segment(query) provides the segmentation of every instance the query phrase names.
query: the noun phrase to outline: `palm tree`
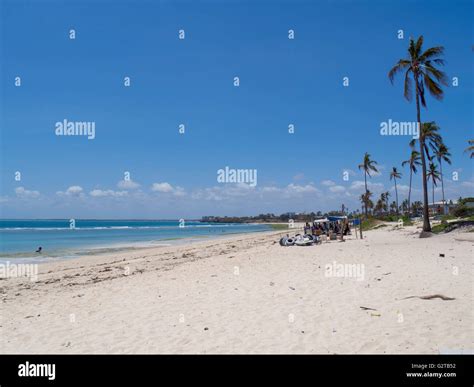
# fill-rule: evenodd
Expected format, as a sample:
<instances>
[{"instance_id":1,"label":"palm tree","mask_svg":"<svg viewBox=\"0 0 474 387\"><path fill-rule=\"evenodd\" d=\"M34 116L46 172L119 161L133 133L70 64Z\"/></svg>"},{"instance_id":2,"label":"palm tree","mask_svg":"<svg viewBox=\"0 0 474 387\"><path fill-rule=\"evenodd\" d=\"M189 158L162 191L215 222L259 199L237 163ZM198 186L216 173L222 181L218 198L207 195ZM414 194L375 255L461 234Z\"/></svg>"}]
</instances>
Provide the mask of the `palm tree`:
<instances>
[{"instance_id":1,"label":"palm tree","mask_svg":"<svg viewBox=\"0 0 474 387\"><path fill-rule=\"evenodd\" d=\"M465 152L470 152L470 158L473 158L474 156L474 140L468 140L468 142L470 146L467 148L466 148Z\"/></svg>"},{"instance_id":2,"label":"palm tree","mask_svg":"<svg viewBox=\"0 0 474 387\"><path fill-rule=\"evenodd\" d=\"M410 208L408 199L404 199L401 205L402 213L405 214L405 213L409 212Z\"/></svg>"},{"instance_id":3,"label":"palm tree","mask_svg":"<svg viewBox=\"0 0 474 387\"><path fill-rule=\"evenodd\" d=\"M440 46L430 48L422 52L423 36L420 36L416 42L411 37L408 49L408 58L400 59L394 67L389 71L388 76L392 84L396 74L401 72L405 72L404 83L404 96L409 102L412 97L412 83L415 82L415 89L417 116L417 121L420 129L421 127L421 119L420 102L423 107L426 107L425 92L426 87L429 93L436 99L441 100L444 94L440 84L447 85L447 80L446 75L435 66L444 65L444 61L440 57L444 52L444 47ZM424 206L423 211L423 229L426 233L431 231L431 226L429 221L428 200L428 194L426 168L426 161L424 152L425 140L421 130L420 132L419 142L422 167L423 199Z\"/></svg>"},{"instance_id":4,"label":"palm tree","mask_svg":"<svg viewBox=\"0 0 474 387\"><path fill-rule=\"evenodd\" d=\"M363 169L364 171L364 177L365 187L366 197L365 195L366 200L370 200L370 197L366 194L369 192L367 186L367 176L371 177L371 172L378 172L377 167L376 169L377 162L373 160L370 159L370 155L366 152L364 156L364 158L363 163L358 166L359 170ZM367 219L368 216L368 207L366 202L365 209L365 213Z\"/></svg>"},{"instance_id":5,"label":"palm tree","mask_svg":"<svg viewBox=\"0 0 474 387\"><path fill-rule=\"evenodd\" d=\"M451 163L450 157L451 155L446 145L440 139L440 142L439 142L434 145L432 143L432 147L434 155L438 161L440 167L440 171L442 191L443 213L444 214L446 214L446 208L447 206L445 202L444 187L444 183L442 167L442 161L444 161L450 165Z\"/></svg>"},{"instance_id":6,"label":"palm tree","mask_svg":"<svg viewBox=\"0 0 474 387\"><path fill-rule=\"evenodd\" d=\"M370 197L372 194L369 190L369 195L367 199L367 205L368 209L372 210L374 208L374 204L372 200L371 201Z\"/></svg>"},{"instance_id":7,"label":"palm tree","mask_svg":"<svg viewBox=\"0 0 474 387\"><path fill-rule=\"evenodd\" d=\"M402 175L401 173L397 171L396 167L394 167L393 166L392 171L390 174L390 180L394 180L396 196L396 211L397 215L399 213L398 206L398 195L396 179L400 179Z\"/></svg>"},{"instance_id":8,"label":"palm tree","mask_svg":"<svg viewBox=\"0 0 474 387\"><path fill-rule=\"evenodd\" d=\"M435 204L434 197L434 187L437 186L437 182L440 181L440 174L435 163L430 162L429 166L429 170L427 174L427 180L432 180L432 195L433 209L434 207L434 202Z\"/></svg>"},{"instance_id":9,"label":"palm tree","mask_svg":"<svg viewBox=\"0 0 474 387\"><path fill-rule=\"evenodd\" d=\"M389 192L387 192L389 191L385 192L385 208L388 213L389 210L389 197L391 196Z\"/></svg>"},{"instance_id":10,"label":"palm tree","mask_svg":"<svg viewBox=\"0 0 474 387\"><path fill-rule=\"evenodd\" d=\"M431 122L426 122L422 124L421 130L421 134L424 139L424 148L425 154L428 159L432 159L432 154L430 153L430 149L435 150L439 144L443 143L442 137L439 133L440 127L433 121Z\"/></svg>"},{"instance_id":11,"label":"palm tree","mask_svg":"<svg viewBox=\"0 0 474 387\"><path fill-rule=\"evenodd\" d=\"M385 208L385 192L382 192L380 195L380 199L378 200L380 200L382 204L382 208L381 209L382 213L384 212Z\"/></svg>"},{"instance_id":12,"label":"palm tree","mask_svg":"<svg viewBox=\"0 0 474 387\"><path fill-rule=\"evenodd\" d=\"M409 159L402 162L402 166L409 165L410 171L409 191L408 196L408 210L410 214L411 187L412 189L412 175L417 173L417 166L418 168L421 164L420 159L420 154L416 150L412 149L411 154Z\"/></svg>"},{"instance_id":13,"label":"palm tree","mask_svg":"<svg viewBox=\"0 0 474 387\"><path fill-rule=\"evenodd\" d=\"M387 205L386 206L387 198L385 195L385 192L383 192L380 194L380 198L379 200L381 203L381 207L382 213L384 212Z\"/></svg>"},{"instance_id":14,"label":"palm tree","mask_svg":"<svg viewBox=\"0 0 474 387\"><path fill-rule=\"evenodd\" d=\"M391 213L396 212L398 213L398 208L395 201L393 201L390 205L390 211Z\"/></svg>"},{"instance_id":15,"label":"palm tree","mask_svg":"<svg viewBox=\"0 0 474 387\"><path fill-rule=\"evenodd\" d=\"M420 209L422 209L422 203L420 201L416 201L412 203L412 212L416 214L417 214Z\"/></svg>"},{"instance_id":16,"label":"palm tree","mask_svg":"<svg viewBox=\"0 0 474 387\"><path fill-rule=\"evenodd\" d=\"M379 215L382 214L384 205L384 202L380 197L377 201L374 209Z\"/></svg>"},{"instance_id":17,"label":"palm tree","mask_svg":"<svg viewBox=\"0 0 474 387\"><path fill-rule=\"evenodd\" d=\"M364 210L366 214L366 218L367 217L368 211L368 209L373 207L373 203L371 199L372 193L368 189L365 193L360 196L360 198L359 198L362 203L364 207Z\"/></svg>"}]
</instances>

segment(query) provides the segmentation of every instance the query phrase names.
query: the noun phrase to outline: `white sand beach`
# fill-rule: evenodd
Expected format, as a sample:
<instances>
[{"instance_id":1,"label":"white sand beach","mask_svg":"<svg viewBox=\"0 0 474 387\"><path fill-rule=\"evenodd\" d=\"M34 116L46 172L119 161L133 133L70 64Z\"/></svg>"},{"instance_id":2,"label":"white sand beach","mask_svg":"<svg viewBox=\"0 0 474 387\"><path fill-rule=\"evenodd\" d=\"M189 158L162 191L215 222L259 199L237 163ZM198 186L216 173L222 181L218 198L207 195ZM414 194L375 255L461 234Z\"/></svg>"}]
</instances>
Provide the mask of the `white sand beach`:
<instances>
[{"instance_id":1,"label":"white sand beach","mask_svg":"<svg viewBox=\"0 0 474 387\"><path fill-rule=\"evenodd\" d=\"M316 354L421 353L467 352L473 350L473 283L472 251L474 233L457 231L424 239L418 238L419 229L413 226L396 229L393 224L380 229L366 232L363 241L350 235L344 243L336 241L305 247L281 247L278 242L280 231L241 235L184 245L156 248L104 256L96 256L39 265L39 276L36 283L24 278L9 278L0 280L0 353L9 353L312 353ZM326 266L335 264L363 264L363 277L327 277ZM417 298L439 294L452 300Z\"/></svg>"}]
</instances>

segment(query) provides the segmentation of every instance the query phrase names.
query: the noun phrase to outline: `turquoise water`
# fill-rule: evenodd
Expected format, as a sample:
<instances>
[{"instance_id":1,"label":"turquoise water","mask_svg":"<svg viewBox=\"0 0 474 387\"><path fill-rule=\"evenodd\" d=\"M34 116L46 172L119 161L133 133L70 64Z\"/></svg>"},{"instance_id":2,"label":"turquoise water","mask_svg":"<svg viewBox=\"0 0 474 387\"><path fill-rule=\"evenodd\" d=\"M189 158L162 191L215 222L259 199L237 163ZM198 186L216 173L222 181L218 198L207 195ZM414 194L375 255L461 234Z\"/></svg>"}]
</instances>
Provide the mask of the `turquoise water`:
<instances>
[{"instance_id":1,"label":"turquoise water","mask_svg":"<svg viewBox=\"0 0 474 387\"><path fill-rule=\"evenodd\" d=\"M219 237L231 234L271 230L268 225L248 224L221 224L205 223L194 221L185 222L183 227L179 227L179 221L159 220L75 220L75 227L71 228L69 219L45 220L11 220L5 219L0 221L0 262L13 259L24 261L45 261L64 258L73 258L78 256L154 246L165 245L202 239ZM34 252L39 246L43 247L41 253Z\"/></svg>"}]
</instances>

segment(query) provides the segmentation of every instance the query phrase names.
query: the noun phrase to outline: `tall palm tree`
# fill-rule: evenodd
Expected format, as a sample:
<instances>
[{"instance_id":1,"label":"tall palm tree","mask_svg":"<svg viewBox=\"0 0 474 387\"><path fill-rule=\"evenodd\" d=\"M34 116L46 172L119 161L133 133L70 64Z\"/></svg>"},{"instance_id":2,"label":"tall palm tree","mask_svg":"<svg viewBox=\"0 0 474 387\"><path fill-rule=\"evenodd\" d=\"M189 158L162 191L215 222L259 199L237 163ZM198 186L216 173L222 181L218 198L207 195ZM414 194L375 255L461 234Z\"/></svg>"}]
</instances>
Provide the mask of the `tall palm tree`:
<instances>
[{"instance_id":1,"label":"tall palm tree","mask_svg":"<svg viewBox=\"0 0 474 387\"><path fill-rule=\"evenodd\" d=\"M420 157L420 153L413 149L412 150L409 159L402 162L402 166L409 165L410 171L409 189L408 198L408 208L409 214L411 209L410 204L411 196L412 180L412 176L417 173L417 167L421 166Z\"/></svg>"},{"instance_id":2,"label":"tall palm tree","mask_svg":"<svg viewBox=\"0 0 474 387\"><path fill-rule=\"evenodd\" d=\"M441 141L435 144L432 144L431 143L434 155L438 161L440 169L440 175L442 191L443 214L446 214L446 208L447 206L445 202L444 187L444 183L442 167L442 162L444 161L450 165L451 163L450 157L451 155L449 152L448 147Z\"/></svg>"},{"instance_id":3,"label":"tall palm tree","mask_svg":"<svg viewBox=\"0 0 474 387\"><path fill-rule=\"evenodd\" d=\"M434 189L437 184L440 180L440 174L435 163L430 162L429 167L429 169L427 173L427 180L431 179L432 183L432 197L433 209L434 207L434 202L435 204L434 195Z\"/></svg>"},{"instance_id":4,"label":"tall palm tree","mask_svg":"<svg viewBox=\"0 0 474 387\"><path fill-rule=\"evenodd\" d=\"M468 140L469 145L470 145L469 147L465 149L465 152L470 152L470 158L473 158L474 156L474 140Z\"/></svg>"},{"instance_id":5,"label":"tall palm tree","mask_svg":"<svg viewBox=\"0 0 474 387\"><path fill-rule=\"evenodd\" d=\"M370 200L370 197L366 194L370 191L368 191L367 182L367 176L371 177L371 172L378 172L377 167L376 169L377 162L373 160L370 159L370 155L366 152L364 156L363 163L358 166L359 170L363 169L364 173L364 177L365 187L366 197L365 195L366 200ZM365 208L365 212L366 218L368 215L368 207L366 203Z\"/></svg>"},{"instance_id":6,"label":"tall palm tree","mask_svg":"<svg viewBox=\"0 0 474 387\"><path fill-rule=\"evenodd\" d=\"M396 167L393 167L391 172L390 175L390 180L394 180L396 196L396 211L397 215L399 212L398 207L399 209L398 202L398 195L396 179L400 179L402 175L400 172L398 172Z\"/></svg>"},{"instance_id":7,"label":"tall palm tree","mask_svg":"<svg viewBox=\"0 0 474 387\"><path fill-rule=\"evenodd\" d=\"M425 87L435 99L441 100L444 94L441 85L447 85L447 79L445 74L436 67L439 65L444 65L444 61L440 57L444 52L444 47L440 46L429 48L422 52L423 36L420 36L415 43L414 38L410 38L408 50L408 57L404 59L400 59L393 68L389 71L388 76L392 84L396 74L401 72L405 72L404 81L404 96L409 102L412 98L412 84L414 81L415 87L417 118L419 128L421 128L421 116L420 105L426 108ZM423 212L423 230L427 232L431 232L431 226L429 221L426 161L424 152L425 140L421 130L420 131L419 143L422 166L423 200L424 205Z\"/></svg>"}]
</instances>

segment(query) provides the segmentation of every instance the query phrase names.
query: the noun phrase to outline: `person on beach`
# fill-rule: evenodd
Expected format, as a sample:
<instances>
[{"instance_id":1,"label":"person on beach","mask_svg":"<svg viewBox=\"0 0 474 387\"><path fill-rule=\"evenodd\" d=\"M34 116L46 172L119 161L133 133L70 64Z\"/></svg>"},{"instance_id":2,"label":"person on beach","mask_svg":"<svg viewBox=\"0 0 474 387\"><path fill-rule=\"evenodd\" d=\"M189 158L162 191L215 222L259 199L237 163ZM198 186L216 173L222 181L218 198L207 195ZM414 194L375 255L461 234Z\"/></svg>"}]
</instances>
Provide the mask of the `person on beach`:
<instances>
[{"instance_id":1,"label":"person on beach","mask_svg":"<svg viewBox=\"0 0 474 387\"><path fill-rule=\"evenodd\" d=\"M350 228L348 220L346 219L344 222L344 235L346 235L350 234Z\"/></svg>"},{"instance_id":2,"label":"person on beach","mask_svg":"<svg viewBox=\"0 0 474 387\"><path fill-rule=\"evenodd\" d=\"M310 226L308 222L307 221L304 227L304 234L305 234L310 230Z\"/></svg>"}]
</instances>

